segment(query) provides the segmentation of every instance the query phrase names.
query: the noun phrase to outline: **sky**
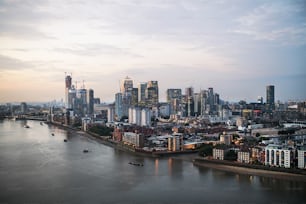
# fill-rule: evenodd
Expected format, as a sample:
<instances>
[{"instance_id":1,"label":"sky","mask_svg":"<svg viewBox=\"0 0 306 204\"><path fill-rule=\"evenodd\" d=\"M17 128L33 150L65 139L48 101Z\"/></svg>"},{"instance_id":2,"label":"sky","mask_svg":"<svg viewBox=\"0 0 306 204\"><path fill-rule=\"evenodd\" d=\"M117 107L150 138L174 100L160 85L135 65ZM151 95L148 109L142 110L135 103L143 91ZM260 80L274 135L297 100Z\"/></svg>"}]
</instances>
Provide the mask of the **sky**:
<instances>
[{"instance_id":1,"label":"sky","mask_svg":"<svg viewBox=\"0 0 306 204\"><path fill-rule=\"evenodd\" d=\"M255 102L258 96L265 97L267 85L275 85L275 99L280 101L295 100L306 100L306 2L295 0L226 0L89 0L0 0L0 103L28 101L43 102L64 99L64 83L65 73L72 73L73 82L80 86L84 80L85 87L94 89L95 97L100 97L102 102L113 102L115 93L119 91L119 83L127 76L134 80L134 88L140 82L158 80L160 100L165 101L167 89L193 87L195 92L212 87L219 94L221 99L228 101L245 100L249 102Z\"/></svg>"}]
</instances>

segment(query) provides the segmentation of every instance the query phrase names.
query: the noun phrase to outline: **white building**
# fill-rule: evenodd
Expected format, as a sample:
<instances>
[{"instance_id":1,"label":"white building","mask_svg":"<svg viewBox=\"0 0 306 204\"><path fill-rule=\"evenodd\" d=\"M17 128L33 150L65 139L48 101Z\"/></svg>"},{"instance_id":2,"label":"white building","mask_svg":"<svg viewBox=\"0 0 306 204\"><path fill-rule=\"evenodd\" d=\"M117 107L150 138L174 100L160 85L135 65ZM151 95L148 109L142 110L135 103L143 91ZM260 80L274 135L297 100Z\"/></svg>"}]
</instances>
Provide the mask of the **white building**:
<instances>
[{"instance_id":1,"label":"white building","mask_svg":"<svg viewBox=\"0 0 306 204\"><path fill-rule=\"evenodd\" d=\"M110 122L114 122L114 119L115 111L113 107L108 107L107 114L107 121Z\"/></svg>"},{"instance_id":2,"label":"white building","mask_svg":"<svg viewBox=\"0 0 306 204\"><path fill-rule=\"evenodd\" d=\"M129 123L132 124L141 125L141 109L137 107L133 107L135 108L129 108Z\"/></svg>"},{"instance_id":3,"label":"white building","mask_svg":"<svg viewBox=\"0 0 306 204\"><path fill-rule=\"evenodd\" d=\"M265 165L269 165L272 166L289 168L291 167L291 163L293 159L293 151L287 148L280 145L277 145L271 144L265 147Z\"/></svg>"},{"instance_id":4,"label":"white building","mask_svg":"<svg viewBox=\"0 0 306 204\"><path fill-rule=\"evenodd\" d=\"M303 150L299 150L297 151L298 163L298 168L302 169L306 169L306 151L305 149Z\"/></svg>"},{"instance_id":5,"label":"white building","mask_svg":"<svg viewBox=\"0 0 306 204\"><path fill-rule=\"evenodd\" d=\"M224 159L225 150L223 149L218 149L214 148L213 151L213 159L221 160L225 160Z\"/></svg>"},{"instance_id":6,"label":"white building","mask_svg":"<svg viewBox=\"0 0 306 204\"><path fill-rule=\"evenodd\" d=\"M151 113L149 109L142 109L141 114L141 126L150 126L151 124Z\"/></svg>"},{"instance_id":7,"label":"white building","mask_svg":"<svg viewBox=\"0 0 306 204\"><path fill-rule=\"evenodd\" d=\"M237 157L237 161L241 163L250 163L250 153L248 152L242 151L238 151Z\"/></svg>"}]
</instances>

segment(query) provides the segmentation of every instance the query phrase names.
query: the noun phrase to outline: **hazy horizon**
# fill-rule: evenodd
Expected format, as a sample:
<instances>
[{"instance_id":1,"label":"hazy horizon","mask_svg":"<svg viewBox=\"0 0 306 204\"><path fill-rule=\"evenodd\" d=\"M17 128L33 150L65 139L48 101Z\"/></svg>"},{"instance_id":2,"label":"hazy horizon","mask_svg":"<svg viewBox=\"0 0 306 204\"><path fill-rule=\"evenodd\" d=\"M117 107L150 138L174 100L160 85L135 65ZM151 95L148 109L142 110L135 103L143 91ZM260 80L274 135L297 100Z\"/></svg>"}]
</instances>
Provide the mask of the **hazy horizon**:
<instances>
[{"instance_id":1,"label":"hazy horizon","mask_svg":"<svg viewBox=\"0 0 306 204\"><path fill-rule=\"evenodd\" d=\"M73 82L85 82L85 88L95 89L95 97L100 97L102 102L114 102L115 93L119 92L119 81L128 76L134 80L134 88L140 82L158 80L160 101L165 101L167 88L181 88L184 93L186 87L193 86L195 93L213 86L215 93L220 93L220 98L227 101L240 101L255 102L258 96L266 97L266 86L271 84L275 86L275 101L306 100L306 59L306 4L303 0L285 1L255 1L234 0L230 1L178 0L148 0L144 1L134 0L97 0L89 1L81 0L61 1L29 0L17 1L0 0L0 103L28 101L45 102L64 98L64 86L65 72L72 73Z\"/></svg>"}]
</instances>

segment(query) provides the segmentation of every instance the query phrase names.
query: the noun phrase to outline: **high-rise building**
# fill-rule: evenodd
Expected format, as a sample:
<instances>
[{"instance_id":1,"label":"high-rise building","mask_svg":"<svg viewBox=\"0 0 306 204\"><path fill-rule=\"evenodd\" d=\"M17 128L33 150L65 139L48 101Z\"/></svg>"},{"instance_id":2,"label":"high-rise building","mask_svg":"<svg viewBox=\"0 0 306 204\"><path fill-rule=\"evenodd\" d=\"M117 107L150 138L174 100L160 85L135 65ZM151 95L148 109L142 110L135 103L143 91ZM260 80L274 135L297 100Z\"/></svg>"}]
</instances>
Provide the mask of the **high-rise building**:
<instances>
[{"instance_id":1,"label":"high-rise building","mask_svg":"<svg viewBox=\"0 0 306 204\"><path fill-rule=\"evenodd\" d=\"M69 75L68 74L65 78L65 107L68 108L69 108L68 106L68 102L69 98L68 100L69 91L72 87L72 77Z\"/></svg>"},{"instance_id":2,"label":"high-rise building","mask_svg":"<svg viewBox=\"0 0 306 204\"><path fill-rule=\"evenodd\" d=\"M94 93L93 89L89 89L87 93L87 100L88 110L88 114L92 115L94 112Z\"/></svg>"},{"instance_id":3,"label":"high-rise building","mask_svg":"<svg viewBox=\"0 0 306 204\"><path fill-rule=\"evenodd\" d=\"M121 85L120 90L121 88L121 93L123 94L128 92L132 92L133 86L133 80L131 79L127 76L122 82Z\"/></svg>"},{"instance_id":4,"label":"high-rise building","mask_svg":"<svg viewBox=\"0 0 306 204\"><path fill-rule=\"evenodd\" d=\"M128 116L128 110L131 106L132 104L132 100L133 84L133 80L128 77L127 77L122 81L121 85L122 101L122 116Z\"/></svg>"},{"instance_id":5,"label":"high-rise building","mask_svg":"<svg viewBox=\"0 0 306 204\"><path fill-rule=\"evenodd\" d=\"M275 89L274 85L268 85L266 88L266 100L267 108L269 111L274 110L275 106Z\"/></svg>"},{"instance_id":6,"label":"high-rise building","mask_svg":"<svg viewBox=\"0 0 306 204\"><path fill-rule=\"evenodd\" d=\"M76 92L77 92L74 86L72 86L71 89L68 90L68 102L66 106L67 109L72 109L76 108Z\"/></svg>"},{"instance_id":7,"label":"high-rise building","mask_svg":"<svg viewBox=\"0 0 306 204\"><path fill-rule=\"evenodd\" d=\"M132 100L131 98L132 102L131 105L136 106L138 103L138 90L139 92L138 88L133 88L132 91Z\"/></svg>"},{"instance_id":8,"label":"high-rise building","mask_svg":"<svg viewBox=\"0 0 306 204\"><path fill-rule=\"evenodd\" d=\"M158 82L159 81L149 81L147 84L146 95L146 99L147 105L151 106L155 106L158 105L159 99Z\"/></svg>"},{"instance_id":9,"label":"high-rise building","mask_svg":"<svg viewBox=\"0 0 306 204\"><path fill-rule=\"evenodd\" d=\"M189 97L193 97L193 93L194 93L193 87L187 87L185 90L185 95L187 100Z\"/></svg>"},{"instance_id":10,"label":"high-rise building","mask_svg":"<svg viewBox=\"0 0 306 204\"><path fill-rule=\"evenodd\" d=\"M115 96L115 117L118 119L116 120L120 120L123 115L122 110L122 93L117 93Z\"/></svg>"},{"instance_id":11,"label":"high-rise building","mask_svg":"<svg viewBox=\"0 0 306 204\"><path fill-rule=\"evenodd\" d=\"M177 99L181 100L182 96L182 92L181 89L167 89L167 102L170 103L171 103L172 98L173 99Z\"/></svg>"},{"instance_id":12,"label":"high-rise building","mask_svg":"<svg viewBox=\"0 0 306 204\"><path fill-rule=\"evenodd\" d=\"M82 89L78 89L77 92L77 106L76 110L74 107L75 112L83 116L85 116L88 112L87 94L87 90L83 88Z\"/></svg>"},{"instance_id":13,"label":"high-rise building","mask_svg":"<svg viewBox=\"0 0 306 204\"><path fill-rule=\"evenodd\" d=\"M142 82L138 84L138 99L140 103L144 104L146 100L146 95L147 83L143 82Z\"/></svg>"},{"instance_id":14,"label":"high-rise building","mask_svg":"<svg viewBox=\"0 0 306 204\"><path fill-rule=\"evenodd\" d=\"M23 114L27 113L28 107L27 109L27 104L24 102L23 101L20 105L20 110L22 114Z\"/></svg>"}]
</instances>

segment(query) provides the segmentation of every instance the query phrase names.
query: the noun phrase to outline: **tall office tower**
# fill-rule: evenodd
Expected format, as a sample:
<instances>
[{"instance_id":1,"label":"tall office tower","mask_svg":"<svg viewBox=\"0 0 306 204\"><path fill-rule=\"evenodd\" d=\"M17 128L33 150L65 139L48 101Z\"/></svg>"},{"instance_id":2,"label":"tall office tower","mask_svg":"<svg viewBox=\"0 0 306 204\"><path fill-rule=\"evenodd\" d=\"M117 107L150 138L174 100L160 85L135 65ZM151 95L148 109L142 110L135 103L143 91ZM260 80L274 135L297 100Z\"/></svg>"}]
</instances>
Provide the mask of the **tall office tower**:
<instances>
[{"instance_id":1,"label":"tall office tower","mask_svg":"<svg viewBox=\"0 0 306 204\"><path fill-rule=\"evenodd\" d=\"M167 102L170 103L171 103L172 98L173 99L177 99L181 100L182 96L182 92L181 89L167 89Z\"/></svg>"},{"instance_id":2,"label":"tall office tower","mask_svg":"<svg viewBox=\"0 0 306 204\"><path fill-rule=\"evenodd\" d=\"M184 104L185 102L185 107L186 113L183 115L187 115L185 116L189 117L194 115L194 108L193 93L194 95L193 87L187 87L185 90L185 99Z\"/></svg>"},{"instance_id":3,"label":"tall office tower","mask_svg":"<svg viewBox=\"0 0 306 204\"><path fill-rule=\"evenodd\" d=\"M180 109L182 101L182 90L180 89L167 89L167 102L170 103L170 114L178 114L179 111L181 111Z\"/></svg>"},{"instance_id":4,"label":"tall office tower","mask_svg":"<svg viewBox=\"0 0 306 204\"><path fill-rule=\"evenodd\" d=\"M76 94L77 96L76 92L77 92L74 86L72 86L70 90L69 88L68 95L68 103L66 108L71 109L75 109L76 107L76 101L77 103L76 98Z\"/></svg>"},{"instance_id":5,"label":"tall office tower","mask_svg":"<svg viewBox=\"0 0 306 204\"><path fill-rule=\"evenodd\" d=\"M26 114L28 109L27 106L28 105L24 102L23 101L20 105L20 110L22 114Z\"/></svg>"},{"instance_id":6,"label":"tall office tower","mask_svg":"<svg viewBox=\"0 0 306 204\"><path fill-rule=\"evenodd\" d=\"M275 89L274 85L268 85L266 88L266 99L267 109L270 111L274 110L275 106Z\"/></svg>"},{"instance_id":7,"label":"tall office tower","mask_svg":"<svg viewBox=\"0 0 306 204\"><path fill-rule=\"evenodd\" d=\"M65 108L69 108L68 105L68 100L69 90L71 89L72 83L72 77L70 75L66 75L65 80Z\"/></svg>"},{"instance_id":8,"label":"tall office tower","mask_svg":"<svg viewBox=\"0 0 306 204\"><path fill-rule=\"evenodd\" d=\"M82 115L83 116L87 114L88 113L87 98L87 90L83 88L82 89L78 89L77 92L77 105L76 112Z\"/></svg>"},{"instance_id":9,"label":"tall office tower","mask_svg":"<svg viewBox=\"0 0 306 204\"><path fill-rule=\"evenodd\" d=\"M199 93L194 93L193 96L194 110L193 109L194 115L194 116L198 116L201 115L201 94Z\"/></svg>"},{"instance_id":10,"label":"tall office tower","mask_svg":"<svg viewBox=\"0 0 306 204\"><path fill-rule=\"evenodd\" d=\"M220 103L220 98L219 94L215 93L214 96L214 103L215 105L219 105Z\"/></svg>"},{"instance_id":11,"label":"tall office tower","mask_svg":"<svg viewBox=\"0 0 306 204\"><path fill-rule=\"evenodd\" d=\"M209 110L208 109L208 91L206 90L201 90L200 95L200 105L201 103L200 107L201 111L200 111L202 116L205 115L207 115Z\"/></svg>"},{"instance_id":12,"label":"tall office tower","mask_svg":"<svg viewBox=\"0 0 306 204\"><path fill-rule=\"evenodd\" d=\"M122 93L116 93L115 98L115 116L118 121L122 118L123 114L122 113Z\"/></svg>"},{"instance_id":13,"label":"tall office tower","mask_svg":"<svg viewBox=\"0 0 306 204\"><path fill-rule=\"evenodd\" d=\"M215 101L213 89L211 86L209 89L208 87L208 97L209 113L211 114L215 111L214 104L215 106Z\"/></svg>"},{"instance_id":14,"label":"tall office tower","mask_svg":"<svg viewBox=\"0 0 306 204\"><path fill-rule=\"evenodd\" d=\"M138 99L140 103L140 104L144 104L146 99L146 95L147 83L143 82L142 82L138 84Z\"/></svg>"},{"instance_id":15,"label":"tall office tower","mask_svg":"<svg viewBox=\"0 0 306 204\"><path fill-rule=\"evenodd\" d=\"M132 103L132 98L133 84L133 80L128 77L127 77L122 81L121 85L122 101L122 116L128 116L128 109L131 107Z\"/></svg>"},{"instance_id":16,"label":"tall office tower","mask_svg":"<svg viewBox=\"0 0 306 204\"><path fill-rule=\"evenodd\" d=\"M133 88L132 91L132 97L131 101L132 99L131 104L133 106L137 106L138 104L138 90L139 92L138 88Z\"/></svg>"},{"instance_id":17,"label":"tall office tower","mask_svg":"<svg viewBox=\"0 0 306 204\"><path fill-rule=\"evenodd\" d=\"M133 86L133 80L131 79L127 76L121 83L121 85L120 89L122 94L129 92L132 92Z\"/></svg>"},{"instance_id":18,"label":"tall office tower","mask_svg":"<svg viewBox=\"0 0 306 204\"><path fill-rule=\"evenodd\" d=\"M193 87L187 87L185 90L186 99L188 99L188 97L193 97L194 91L193 92Z\"/></svg>"},{"instance_id":19,"label":"tall office tower","mask_svg":"<svg viewBox=\"0 0 306 204\"><path fill-rule=\"evenodd\" d=\"M89 89L87 93L87 100L88 110L88 114L91 115L94 113L94 93L93 89Z\"/></svg>"},{"instance_id":20,"label":"tall office tower","mask_svg":"<svg viewBox=\"0 0 306 204\"><path fill-rule=\"evenodd\" d=\"M146 99L147 105L152 106L157 106L159 101L158 83L157 81L149 81L147 84L146 95Z\"/></svg>"}]
</instances>

